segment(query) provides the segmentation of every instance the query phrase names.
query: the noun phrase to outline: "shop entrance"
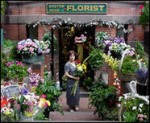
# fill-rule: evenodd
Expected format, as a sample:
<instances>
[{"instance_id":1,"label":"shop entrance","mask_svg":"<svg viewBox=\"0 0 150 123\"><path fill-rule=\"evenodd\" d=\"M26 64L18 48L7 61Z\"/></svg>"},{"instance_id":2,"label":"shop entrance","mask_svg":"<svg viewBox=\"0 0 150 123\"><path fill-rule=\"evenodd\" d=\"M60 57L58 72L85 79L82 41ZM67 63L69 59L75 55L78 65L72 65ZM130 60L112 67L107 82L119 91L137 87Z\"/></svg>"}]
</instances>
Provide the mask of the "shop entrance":
<instances>
[{"instance_id":1,"label":"shop entrance","mask_svg":"<svg viewBox=\"0 0 150 123\"><path fill-rule=\"evenodd\" d=\"M92 45L94 45L95 33L95 26L85 27L80 27L68 26L64 26L60 28L59 33L60 40L59 43L59 77L61 87L63 83L62 78L62 77L64 74L64 66L65 64L68 60L68 54L69 50L74 50L79 55L78 60L79 58L82 62L89 54L90 50L89 46ZM75 37L80 37L82 34L87 37L87 40L83 43L82 44L82 48L81 53L79 53L78 44L75 44ZM92 80L93 82L94 78L94 71L92 70L91 69L89 65L87 67L87 72L85 76L81 78L80 85L80 86L84 86L83 82L85 78L90 77Z\"/></svg>"}]
</instances>

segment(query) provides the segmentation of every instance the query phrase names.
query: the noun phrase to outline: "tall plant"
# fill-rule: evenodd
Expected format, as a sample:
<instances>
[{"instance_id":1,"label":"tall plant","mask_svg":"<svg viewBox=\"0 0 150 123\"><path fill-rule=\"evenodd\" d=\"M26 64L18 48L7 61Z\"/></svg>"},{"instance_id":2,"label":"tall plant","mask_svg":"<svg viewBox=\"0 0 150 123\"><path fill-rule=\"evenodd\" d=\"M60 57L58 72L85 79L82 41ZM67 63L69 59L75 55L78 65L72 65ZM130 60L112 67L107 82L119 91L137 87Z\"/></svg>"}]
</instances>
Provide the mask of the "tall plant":
<instances>
[{"instance_id":1,"label":"tall plant","mask_svg":"<svg viewBox=\"0 0 150 123\"><path fill-rule=\"evenodd\" d=\"M139 19L139 23L142 24L149 24L149 1L146 1L144 6L140 6L141 12L140 18Z\"/></svg>"}]
</instances>

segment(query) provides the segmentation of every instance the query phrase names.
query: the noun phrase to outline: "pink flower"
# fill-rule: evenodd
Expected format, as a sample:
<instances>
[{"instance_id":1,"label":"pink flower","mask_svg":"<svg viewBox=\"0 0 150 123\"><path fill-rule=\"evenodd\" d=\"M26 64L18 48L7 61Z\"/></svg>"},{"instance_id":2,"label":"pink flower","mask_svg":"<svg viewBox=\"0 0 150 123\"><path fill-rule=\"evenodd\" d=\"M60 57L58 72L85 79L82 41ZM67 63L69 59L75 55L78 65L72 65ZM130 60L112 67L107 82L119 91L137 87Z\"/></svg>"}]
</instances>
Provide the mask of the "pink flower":
<instances>
[{"instance_id":1,"label":"pink flower","mask_svg":"<svg viewBox=\"0 0 150 123\"><path fill-rule=\"evenodd\" d=\"M32 70L30 66L27 71L30 73L32 72Z\"/></svg>"},{"instance_id":2,"label":"pink flower","mask_svg":"<svg viewBox=\"0 0 150 123\"><path fill-rule=\"evenodd\" d=\"M18 47L18 50L22 50L23 48L23 46L22 45L18 45L17 49Z\"/></svg>"},{"instance_id":3,"label":"pink flower","mask_svg":"<svg viewBox=\"0 0 150 123\"><path fill-rule=\"evenodd\" d=\"M43 94L39 97L42 98L46 99L46 94Z\"/></svg>"},{"instance_id":4,"label":"pink flower","mask_svg":"<svg viewBox=\"0 0 150 123\"><path fill-rule=\"evenodd\" d=\"M34 48L30 47L29 50L31 52L35 51L34 50Z\"/></svg>"}]
</instances>

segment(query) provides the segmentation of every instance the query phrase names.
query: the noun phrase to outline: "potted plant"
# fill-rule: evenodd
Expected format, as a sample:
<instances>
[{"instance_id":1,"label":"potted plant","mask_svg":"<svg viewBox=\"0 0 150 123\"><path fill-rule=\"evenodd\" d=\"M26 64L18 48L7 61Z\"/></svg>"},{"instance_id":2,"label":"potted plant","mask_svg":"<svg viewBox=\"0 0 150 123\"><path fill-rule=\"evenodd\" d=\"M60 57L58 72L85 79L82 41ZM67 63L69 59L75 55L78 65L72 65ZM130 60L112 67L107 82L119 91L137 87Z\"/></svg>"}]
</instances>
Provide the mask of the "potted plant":
<instances>
[{"instance_id":1,"label":"potted plant","mask_svg":"<svg viewBox=\"0 0 150 123\"><path fill-rule=\"evenodd\" d=\"M124 95L119 97L119 101L120 103L118 113L119 118L119 122L149 122L149 100L144 97L137 95L133 96L135 95L128 94L124 94Z\"/></svg>"},{"instance_id":2,"label":"potted plant","mask_svg":"<svg viewBox=\"0 0 150 123\"><path fill-rule=\"evenodd\" d=\"M58 111L63 114L62 107L58 102L58 99L61 94L61 92L55 85L55 83L53 79L49 79L47 75L45 73L44 78L43 80L39 75L38 75L35 73L31 73L29 74L33 76L29 76L29 81L31 88L29 88L37 94L35 95L39 95L40 97L42 96L43 98L43 95L45 99L50 101L51 102L51 106L46 108L43 113L44 113L45 117L49 118L49 115L50 111Z\"/></svg>"},{"instance_id":3,"label":"potted plant","mask_svg":"<svg viewBox=\"0 0 150 123\"><path fill-rule=\"evenodd\" d=\"M102 121L103 120L118 120L118 119L116 104L117 99L116 94L116 87L114 86L109 86L103 82L96 82L93 86L93 87L90 93L89 100L89 104L92 106L96 107L95 113L93 114L98 113L98 114Z\"/></svg>"},{"instance_id":4,"label":"potted plant","mask_svg":"<svg viewBox=\"0 0 150 123\"><path fill-rule=\"evenodd\" d=\"M6 70L7 72L6 76L8 80L14 80L12 81L22 82L25 76L26 77L28 74L27 70L27 66L25 66L21 61L11 61L7 62L5 66L6 66Z\"/></svg>"},{"instance_id":5,"label":"potted plant","mask_svg":"<svg viewBox=\"0 0 150 123\"><path fill-rule=\"evenodd\" d=\"M136 80L135 72L138 70L139 66L136 58L128 55L124 57L122 64L121 65L121 60L119 63L117 72L118 76L119 79L124 82L128 82L134 80Z\"/></svg>"},{"instance_id":6,"label":"potted plant","mask_svg":"<svg viewBox=\"0 0 150 123\"><path fill-rule=\"evenodd\" d=\"M92 47L91 45L91 50L88 57L84 60L85 63L88 59L88 62L92 70L95 70L101 68L103 64L104 60L104 58L102 56L102 50L98 48Z\"/></svg>"},{"instance_id":7,"label":"potted plant","mask_svg":"<svg viewBox=\"0 0 150 123\"><path fill-rule=\"evenodd\" d=\"M24 40L22 40L18 42L17 49L18 53L22 55L22 61L26 63L32 63L42 61L44 60L44 56L41 54L46 53L47 53L51 50L47 47L49 47L49 42L47 41L39 41L35 39L34 40L28 39Z\"/></svg>"}]
</instances>

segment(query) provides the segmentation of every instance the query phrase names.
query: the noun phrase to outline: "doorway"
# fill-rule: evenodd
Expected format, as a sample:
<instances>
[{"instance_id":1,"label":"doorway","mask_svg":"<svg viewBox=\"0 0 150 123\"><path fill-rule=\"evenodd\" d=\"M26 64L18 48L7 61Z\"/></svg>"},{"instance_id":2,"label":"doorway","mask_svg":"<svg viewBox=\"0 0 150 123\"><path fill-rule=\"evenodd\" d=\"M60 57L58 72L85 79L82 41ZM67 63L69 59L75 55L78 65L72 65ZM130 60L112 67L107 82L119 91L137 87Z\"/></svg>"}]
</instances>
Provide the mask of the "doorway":
<instances>
[{"instance_id":1,"label":"doorway","mask_svg":"<svg viewBox=\"0 0 150 123\"><path fill-rule=\"evenodd\" d=\"M83 47L82 59L84 60L89 54L90 50L89 46L92 45L94 45L95 37L95 26L81 27L75 27L71 25L67 26L62 26L59 31L59 62L59 77L61 87L62 85L62 77L64 74L64 66L65 64L68 60L68 54L69 50L74 50L77 54L78 52L78 48L77 44L73 43L76 41L74 40L76 36L78 37L82 36L80 35L82 34L87 37L86 41L84 42ZM80 80L80 86L83 86L83 82L86 76L90 77L94 82L94 71L89 67L91 66L87 65L87 71L86 75L82 78Z\"/></svg>"}]
</instances>

